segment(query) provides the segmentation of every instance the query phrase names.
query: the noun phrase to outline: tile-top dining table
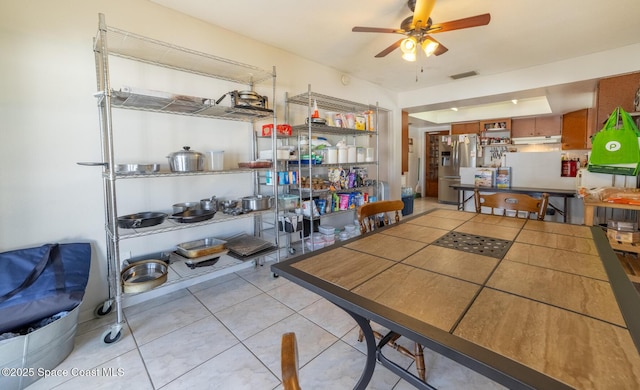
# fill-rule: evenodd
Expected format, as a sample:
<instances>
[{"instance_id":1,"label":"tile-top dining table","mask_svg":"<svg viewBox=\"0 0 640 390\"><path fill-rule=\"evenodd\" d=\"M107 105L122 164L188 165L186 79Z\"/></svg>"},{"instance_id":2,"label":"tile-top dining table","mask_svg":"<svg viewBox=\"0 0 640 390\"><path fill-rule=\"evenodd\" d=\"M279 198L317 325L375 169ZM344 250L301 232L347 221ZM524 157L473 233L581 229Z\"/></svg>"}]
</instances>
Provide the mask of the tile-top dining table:
<instances>
[{"instance_id":1,"label":"tile-top dining table","mask_svg":"<svg viewBox=\"0 0 640 390\"><path fill-rule=\"evenodd\" d=\"M433 388L387 358L382 347L388 337L377 343L370 325L371 321L445 356L511 389L640 389L640 296L623 271L601 228L514 218L451 210L435 209L338 244L274 264L270 267L274 273L320 295L346 311L363 330L367 346L367 360L355 389L365 389L378 362L418 388Z\"/></svg>"}]
</instances>

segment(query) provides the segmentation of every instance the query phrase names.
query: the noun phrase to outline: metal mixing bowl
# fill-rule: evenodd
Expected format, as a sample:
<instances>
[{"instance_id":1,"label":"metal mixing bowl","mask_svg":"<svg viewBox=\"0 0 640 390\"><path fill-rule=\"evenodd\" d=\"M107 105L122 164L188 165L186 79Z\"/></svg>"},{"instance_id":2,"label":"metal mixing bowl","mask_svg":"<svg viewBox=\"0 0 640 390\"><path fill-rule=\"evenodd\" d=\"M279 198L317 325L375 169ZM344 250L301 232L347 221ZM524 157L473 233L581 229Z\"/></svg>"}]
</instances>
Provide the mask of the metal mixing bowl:
<instances>
[{"instance_id":1,"label":"metal mixing bowl","mask_svg":"<svg viewBox=\"0 0 640 390\"><path fill-rule=\"evenodd\" d=\"M167 264L165 262L158 260L145 260L131 264L124 268L121 273L121 277L124 293L137 293L147 291L162 284L167 280L168 268Z\"/></svg>"}]
</instances>

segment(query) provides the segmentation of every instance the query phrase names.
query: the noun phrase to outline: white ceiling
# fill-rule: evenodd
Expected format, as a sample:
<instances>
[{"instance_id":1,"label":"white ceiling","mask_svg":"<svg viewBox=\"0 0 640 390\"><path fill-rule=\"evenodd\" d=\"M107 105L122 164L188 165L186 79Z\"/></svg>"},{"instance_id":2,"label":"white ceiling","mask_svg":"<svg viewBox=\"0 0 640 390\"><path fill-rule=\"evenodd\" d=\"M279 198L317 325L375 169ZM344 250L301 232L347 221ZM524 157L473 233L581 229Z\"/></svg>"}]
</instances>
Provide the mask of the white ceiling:
<instances>
[{"instance_id":1,"label":"white ceiling","mask_svg":"<svg viewBox=\"0 0 640 390\"><path fill-rule=\"evenodd\" d=\"M399 49L381 59L373 56L404 36L397 34L351 32L353 26L399 28L402 20L411 15L406 0L325 0L321 1L299 0L241 1L233 0L150 0L156 3L336 69L343 73L375 83L394 91L402 92L455 83L449 76L474 70L482 77L520 70L640 43L640 0L438 0L431 15L434 24L487 13L491 13L491 22L485 26L433 34L450 51L410 63L401 59ZM595 80L589 80L536 91L523 91L504 97L505 101L546 95L553 112L566 112L572 93L581 96L594 91ZM445 107L446 103L431 107L411 107L411 112ZM466 103L479 104L488 102L480 98Z\"/></svg>"}]
</instances>

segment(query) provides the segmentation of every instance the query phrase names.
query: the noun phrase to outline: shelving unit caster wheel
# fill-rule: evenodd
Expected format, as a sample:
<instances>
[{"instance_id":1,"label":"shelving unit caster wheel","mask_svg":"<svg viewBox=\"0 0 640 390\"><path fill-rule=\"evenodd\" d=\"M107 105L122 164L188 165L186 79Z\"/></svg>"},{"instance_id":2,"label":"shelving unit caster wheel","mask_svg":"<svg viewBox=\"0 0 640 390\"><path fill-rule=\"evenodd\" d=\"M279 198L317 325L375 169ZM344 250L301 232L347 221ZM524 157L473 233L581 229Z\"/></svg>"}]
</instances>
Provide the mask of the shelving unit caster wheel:
<instances>
[{"instance_id":1,"label":"shelving unit caster wheel","mask_svg":"<svg viewBox=\"0 0 640 390\"><path fill-rule=\"evenodd\" d=\"M296 250L295 248L292 247L288 248L289 255L290 254L295 254Z\"/></svg>"},{"instance_id":2,"label":"shelving unit caster wheel","mask_svg":"<svg viewBox=\"0 0 640 390\"><path fill-rule=\"evenodd\" d=\"M120 340L120 339L122 335L122 330L121 326L118 325L113 327L109 330L103 333L102 338L103 342L106 344L112 344Z\"/></svg>"},{"instance_id":3,"label":"shelving unit caster wheel","mask_svg":"<svg viewBox=\"0 0 640 390\"><path fill-rule=\"evenodd\" d=\"M110 313L113 307L113 303L112 300L108 300L103 303L95 307L94 312L94 316L97 317L101 317L106 315Z\"/></svg>"},{"instance_id":4,"label":"shelving unit caster wheel","mask_svg":"<svg viewBox=\"0 0 640 390\"><path fill-rule=\"evenodd\" d=\"M280 276L276 273L272 273L273 278L277 278Z\"/></svg>"}]
</instances>

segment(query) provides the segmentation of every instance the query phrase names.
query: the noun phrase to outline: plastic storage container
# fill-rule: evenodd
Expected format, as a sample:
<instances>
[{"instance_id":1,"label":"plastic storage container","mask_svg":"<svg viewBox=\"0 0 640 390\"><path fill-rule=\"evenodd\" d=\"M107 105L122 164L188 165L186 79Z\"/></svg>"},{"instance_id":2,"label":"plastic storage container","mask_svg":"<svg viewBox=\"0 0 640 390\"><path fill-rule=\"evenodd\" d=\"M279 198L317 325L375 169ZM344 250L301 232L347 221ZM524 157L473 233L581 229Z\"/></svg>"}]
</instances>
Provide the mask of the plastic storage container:
<instances>
[{"instance_id":1,"label":"plastic storage container","mask_svg":"<svg viewBox=\"0 0 640 390\"><path fill-rule=\"evenodd\" d=\"M223 170L224 168L224 151L220 150L212 150L206 152L207 161L207 165L208 169L212 171Z\"/></svg>"},{"instance_id":2,"label":"plastic storage container","mask_svg":"<svg viewBox=\"0 0 640 390\"><path fill-rule=\"evenodd\" d=\"M351 236L349 237L354 237L357 235L356 226L357 225L350 224L349 225L345 225L345 232L346 232Z\"/></svg>"},{"instance_id":3,"label":"plastic storage container","mask_svg":"<svg viewBox=\"0 0 640 390\"><path fill-rule=\"evenodd\" d=\"M350 145L347 148L347 162L352 163L358 162L357 161L357 150L356 146Z\"/></svg>"},{"instance_id":4,"label":"plastic storage container","mask_svg":"<svg viewBox=\"0 0 640 390\"><path fill-rule=\"evenodd\" d=\"M295 195L279 195L278 198L278 207L284 210L292 210L298 208L299 197Z\"/></svg>"},{"instance_id":5,"label":"plastic storage container","mask_svg":"<svg viewBox=\"0 0 640 390\"><path fill-rule=\"evenodd\" d=\"M325 163L330 164L337 164L338 162L338 150L337 148L332 146L333 147L326 147L325 149L325 153L326 159Z\"/></svg>"},{"instance_id":6,"label":"plastic storage container","mask_svg":"<svg viewBox=\"0 0 640 390\"><path fill-rule=\"evenodd\" d=\"M338 150L337 154L338 156L338 163L342 164L348 162L348 148L346 147L339 147Z\"/></svg>"},{"instance_id":7,"label":"plastic storage container","mask_svg":"<svg viewBox=\"0 0 640 390\"><path fill-rule=\"evenodd\" d=\"M325 244L325 241L321 235L314 235L313 238L308 238L305 240L307 248L313 251L319 249L324 248Z\"/></svg>"},{"instance_id":8,"label":"plastic storage container","mask_svg":"<svg viewBox=\"0 0 640 390\"><path fill-rule=\"evenodd\" d=\"M335 231L335 229L333 226L329 225L320 225L318 228L318 229L321 234L328 235L334 235Z\"/></svg>"},{"instance_id":9,"label":"plastic storage container","mask_svg":"<svg viewBox=\"0 0 640 390\"><path fill-rule=\"evenodd\" d=\"M323 233L322 237L325 243L325 246L329 246L335 244L335 235L333 234L328 235L324 234Z\"/></svg>"}]
</instances>

